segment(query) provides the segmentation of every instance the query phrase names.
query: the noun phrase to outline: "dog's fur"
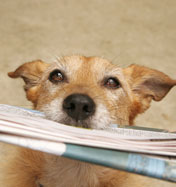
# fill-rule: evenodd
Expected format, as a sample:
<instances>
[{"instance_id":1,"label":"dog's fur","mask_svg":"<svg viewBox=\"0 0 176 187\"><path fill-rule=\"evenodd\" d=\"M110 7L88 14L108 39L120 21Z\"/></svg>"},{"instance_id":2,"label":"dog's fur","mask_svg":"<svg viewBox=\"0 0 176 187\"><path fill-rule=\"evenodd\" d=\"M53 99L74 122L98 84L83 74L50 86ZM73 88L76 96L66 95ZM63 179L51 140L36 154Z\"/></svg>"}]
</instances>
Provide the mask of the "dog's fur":
<instances>
[{"instance_id":1,"label":"dog's fur","mask_svg":"<svg viewBox=\"0 0 176 187\"><path fill-rule=\"evenodd\" d=\"M27 63L21 66L16 71L8 73L10 77L15 78L21 77L25 82L25 89L27 97L34 105L34 108L44 112L48 119L67 124L72 124L76 126L82 126L91 128L102 129L113 123L128 125L133 125L136 116L148 109L152 100L158 101L162 100L172 87L176 84L176 80L173 80L163 73L152 69L137 65L132 65L123 69L115 65L104 59L96 57L72 56L67 56L59 59L54 64L48 64L39 60ZM134 175L127 173L103 167L51 155L22 148L17 148L16 152L13 158L9 162L4 171L3 187L38 187L43 185L45 187L114 187L133 186L137 187L142 186ZM84 94L92 98L96 106L96 112L86 120L76 121L67 115L63 110L62 105L65 98L74 93ZM51 72L56 69L58 69L65 74L65 80L56 84L52 83L48 78ZM105 84L105 80L112 77L120 81L120 86L115 88L109 87Z\"/></svg>"}]
</instances>

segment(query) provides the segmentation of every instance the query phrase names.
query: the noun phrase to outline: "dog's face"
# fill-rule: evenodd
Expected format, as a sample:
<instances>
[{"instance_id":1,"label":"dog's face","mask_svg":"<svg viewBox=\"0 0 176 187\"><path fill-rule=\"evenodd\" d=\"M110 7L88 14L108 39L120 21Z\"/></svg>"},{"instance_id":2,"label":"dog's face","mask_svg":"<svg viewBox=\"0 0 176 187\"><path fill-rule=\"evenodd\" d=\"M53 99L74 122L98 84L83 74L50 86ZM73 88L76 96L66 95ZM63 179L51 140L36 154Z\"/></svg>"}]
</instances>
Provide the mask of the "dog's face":
<instances>
[{"instance_id":1,"label":"dog's face","mask_svg":"<svg viewBox=\"0 0 176 187\"><path fill-rule=\"evenodd\" d=\"M64 57L52 64L48 64L41 61L36 61L25 64L21 66L14 72L8 73L11 78L22 77L26 83L25 90L27 94L27 98L34 103L35 108L44 112L49 119L66 124L91 128L102 129L113 123L129 125L133 124L133 121L137 114L144 112L149 106L152 99L157 101L161 100L174 85L176 85L176 81L171 79L161 72L137 65L133 65L123 69L115 65L104 59L96 57L71 56L69 57Z\"/></svg>"},{"instance_id":2,"label":"dog's face","mask_svg":"<svg viewBox=\"0 0 176 187\"><path fill-rule=\"evenodd\" d=\"M38 98L36 108L44 112L48 118L65 124L69 124L77 126L82 126L90 128L103 128L110 124L115 123L128 124L128 109L130 102L129 89L124 78L122 69L115 66L105 60L97 58L71 57L67 57L62 59L48 67L48 68L42 77L40 89L40 95ZM121 101L123 101L123 106L122 108Z\"/></svg>"}]
</instances>

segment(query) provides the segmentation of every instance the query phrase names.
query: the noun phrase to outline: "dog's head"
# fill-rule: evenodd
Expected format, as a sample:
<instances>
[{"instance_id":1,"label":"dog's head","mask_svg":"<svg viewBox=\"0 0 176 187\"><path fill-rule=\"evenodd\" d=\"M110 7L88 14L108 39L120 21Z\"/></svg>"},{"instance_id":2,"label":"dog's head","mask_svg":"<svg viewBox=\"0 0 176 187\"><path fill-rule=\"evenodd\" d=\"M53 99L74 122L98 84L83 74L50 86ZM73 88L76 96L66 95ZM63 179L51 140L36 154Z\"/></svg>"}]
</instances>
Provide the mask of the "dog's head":
<instances>
[{"instance_id":1,"label":"dog's head","mask_svg":"<svg viewBox=\"0 0 176 187\"><path fill-rule=\"evenodd\" d=\"M96 57L70 56L59 59L56 63L48 64L39 60L23 64L15 71L8 74L10 77L15 78L22 77L25 83L25 89L28 100L32 101L34 105L34 108L44 112L49 119L66 124L70 124L76 126L80 126L99 129L104 128L113 123L128 125L132 125L133 121L137 114L142 113L149 107L151 100L160 101L176 83L176 80L173 80L163 73L152 69L137 65L132 65L123 69L115 65L104 59Z\"/></svg>"}]
</instances>

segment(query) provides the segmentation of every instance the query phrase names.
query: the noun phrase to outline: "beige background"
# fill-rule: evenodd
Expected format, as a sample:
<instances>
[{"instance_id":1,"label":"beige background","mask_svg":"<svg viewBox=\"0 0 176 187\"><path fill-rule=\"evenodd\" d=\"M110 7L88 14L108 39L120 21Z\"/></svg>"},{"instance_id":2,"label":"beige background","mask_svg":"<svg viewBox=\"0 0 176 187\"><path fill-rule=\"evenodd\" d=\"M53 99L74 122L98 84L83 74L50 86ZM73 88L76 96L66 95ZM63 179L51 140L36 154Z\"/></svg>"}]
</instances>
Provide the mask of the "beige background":
<instances>
[{"instance_id":1,"label":"beige background","mask_svg":"<svg viewBox=\"0 0 176 187\"><path fill-rule=\"evenodd\" d=\"M30 103L26 101L22 87L23 83L21 80L17 81L12 80L7 77L7 72L13 70L21 64L36 59L41 59L51 61L57 55L82 54L88 56L102 56L122 66L126 66L132 63L135 63L155 68L164 72L176 79L176 25L175 21L176 17L176 0L5 0L7 1L0 0L0 89L1 93L0 98L0 103L8 104L27 107L31 107ZM158 103L154 103L150 110L144 115L138 118L136 123L139 125L176 130L175 120L176 122L176 97L175 93L176 89L175 87L167 96L164 100ZM171 187L176 185L156 180L152 180L153 186L164 187ZM1 157L5 152L5 145L3 150L1 146ZM2 158L0 162L4 162Z\"/></svg>"}]
</instances>

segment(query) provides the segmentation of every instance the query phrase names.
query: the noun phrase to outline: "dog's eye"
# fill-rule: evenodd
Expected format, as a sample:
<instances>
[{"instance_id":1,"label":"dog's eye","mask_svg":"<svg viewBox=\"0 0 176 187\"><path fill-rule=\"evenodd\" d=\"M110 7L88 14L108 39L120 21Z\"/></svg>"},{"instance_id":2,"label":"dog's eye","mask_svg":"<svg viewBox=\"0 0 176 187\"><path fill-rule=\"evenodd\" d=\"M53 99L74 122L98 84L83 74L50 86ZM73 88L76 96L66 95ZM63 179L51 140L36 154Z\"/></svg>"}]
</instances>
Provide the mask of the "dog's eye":
<instances>
[{"instance_id":1,"label":"dog's eye","mask_svg":"<svg viewBox=\"0 0 176 187\"><path fill-rule=\"evenodd\" d=\"M104 87L115 89L119 88L121 86L120 83L117 78L109 77L111 78L106 79L104 85L106 86Z\"/></svg>"},{"instance_id":2,"label":"dog's eye","mask_svg":"<svg viewBox=\"0 0 176 187\"><path fill-rule=\"evenodd\" d=\"M49 80L54 83L56 83L64 81L64 79L65 79L63 74L60 70L56 69L57 70L52 71L49 76Z\"/></svg>"}]
</instances>

